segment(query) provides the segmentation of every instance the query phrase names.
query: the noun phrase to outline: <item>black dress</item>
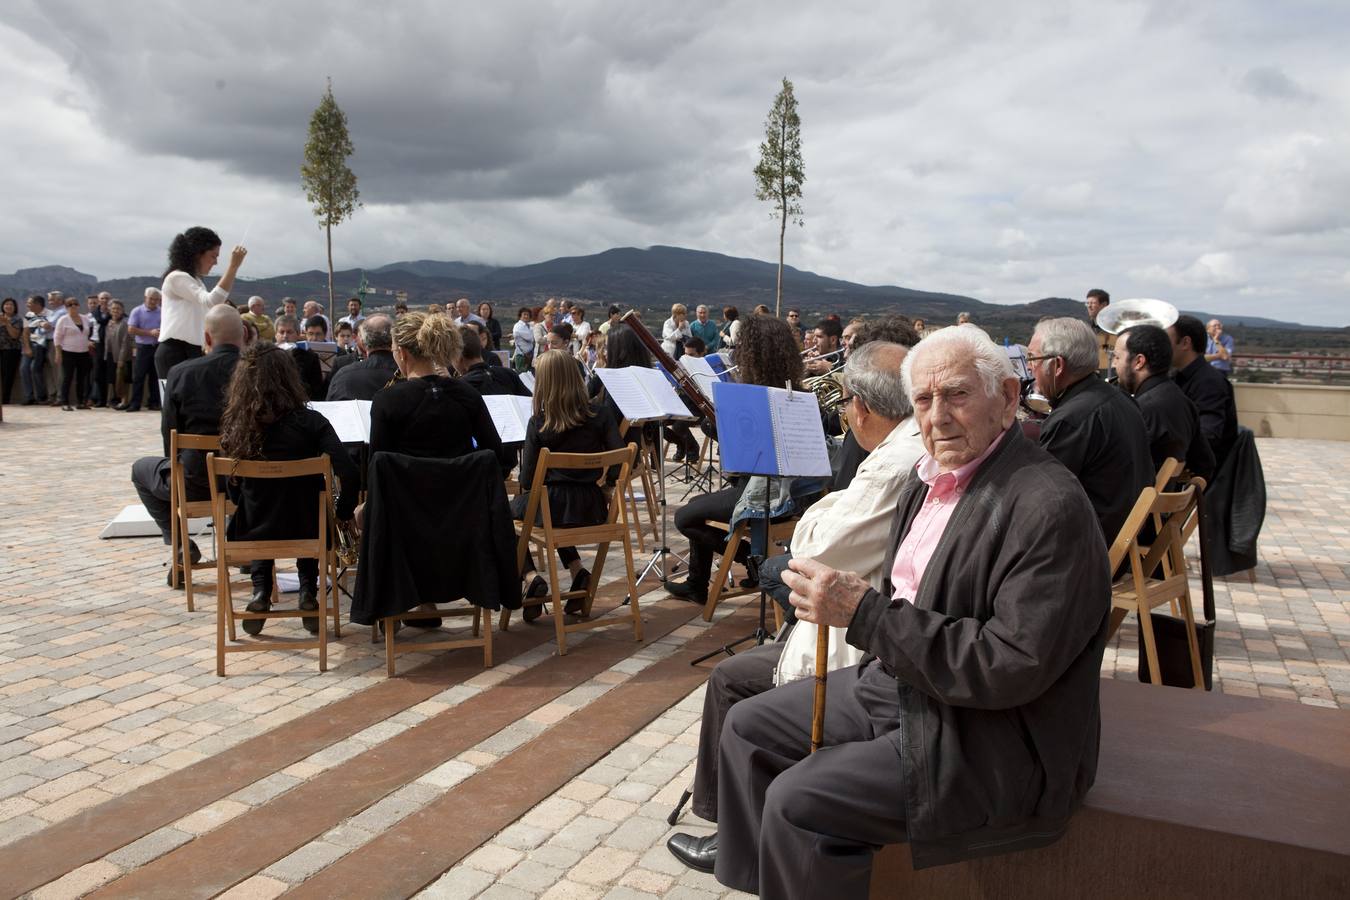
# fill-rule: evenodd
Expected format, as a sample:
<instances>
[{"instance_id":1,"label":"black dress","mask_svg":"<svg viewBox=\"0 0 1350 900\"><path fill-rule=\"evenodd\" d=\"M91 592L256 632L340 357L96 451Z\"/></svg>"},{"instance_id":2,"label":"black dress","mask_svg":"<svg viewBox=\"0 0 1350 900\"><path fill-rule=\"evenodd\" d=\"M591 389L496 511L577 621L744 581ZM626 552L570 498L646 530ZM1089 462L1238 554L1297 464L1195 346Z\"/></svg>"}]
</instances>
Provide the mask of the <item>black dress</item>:
<instances>
[{"instance_id":1,"label":"black dress","mask_svg":"<svg viewBox=\"0 0 1350 900\"><path fill-rule=\"evenodd\" d=\"M541 418L538 414L530 418L522 453L519 480L524 491L514 499L512 513L518 518L523 517L528 500L528 488L533 482L540 448L560 453L596 453L617 449L623 446L613 417L604 405L592 405L594 415L580 425L562 432L554 433L541 430ZM600 469L586 470L550 470L546 482L553 525L561 527L585 526L603 523L608 516L608 502L597 482L601 474ZM617 480L620 467L614 466L607 472L607 483L613 485Z\"/></svg>"},{"instance_id":2,"label":"black dress","mask_svg":"<svg viewBox=\"0 0 1350 900\"><path fill-rule=\"evenodd\" d=\"M376 394L371 407L371 430L370 453L393 452L415 457L449 459L467 455L477 449L489 450L496 456L504 474L514 466L514 455L504 449L480 394L462 381L441 376L428 376L408 379L394 384Z\"/></svg>"}]
</instances>

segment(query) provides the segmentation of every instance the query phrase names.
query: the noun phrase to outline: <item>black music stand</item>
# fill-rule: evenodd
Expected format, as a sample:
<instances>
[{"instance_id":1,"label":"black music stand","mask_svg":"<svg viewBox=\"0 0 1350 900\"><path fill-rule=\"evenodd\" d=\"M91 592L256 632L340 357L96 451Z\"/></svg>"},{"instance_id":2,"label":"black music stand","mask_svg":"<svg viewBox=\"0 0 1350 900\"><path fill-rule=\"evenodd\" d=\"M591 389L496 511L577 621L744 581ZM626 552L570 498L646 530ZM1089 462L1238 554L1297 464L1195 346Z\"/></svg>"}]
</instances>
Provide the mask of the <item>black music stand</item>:
<instances>
[{"instance_id":1,"label":"black music stand","mask_svg":"<svg viewBox=\"0 0 1350 900\"><path fill-rule=\"evenodd\" d=\"M728 643L691 661L690 665L697 665L718 655L735 656L734 648L753 639L756 646L760 646L771 636L767 629L767 592L761 581L759 593L759 606L757 627L753 632ZM768 475L764 500L762 525L764 554L750 554L749 559L757 571L761 569L769 549L770 527L770 501L775 476ZM723 551L734 553L736 548L729 546ZM755 543L752 536L751 541L752 549Z\"/></svg>"}]
</instances>

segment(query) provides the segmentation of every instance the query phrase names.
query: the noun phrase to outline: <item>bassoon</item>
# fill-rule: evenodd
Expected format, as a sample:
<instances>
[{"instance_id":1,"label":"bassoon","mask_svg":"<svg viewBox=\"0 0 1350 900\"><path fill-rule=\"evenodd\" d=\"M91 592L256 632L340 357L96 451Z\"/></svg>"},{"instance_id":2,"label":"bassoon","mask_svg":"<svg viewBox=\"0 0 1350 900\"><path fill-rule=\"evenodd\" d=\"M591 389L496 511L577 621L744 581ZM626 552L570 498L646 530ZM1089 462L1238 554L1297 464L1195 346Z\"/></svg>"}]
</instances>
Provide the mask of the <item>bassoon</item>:
<instances>
[{"instance_id":1,"label":"bassoon","mask_svg":"<svg viewBox=\"0 0 1350 900\"><path fill-rule=\"evenodd\" d=\"M628 325L652 354L663 370L673 378L684 395L687 404L692 404L698 414L711 422L716 422L716 413L711 401L707 398L691 376L663 347L661 343L643 324L636 311L631 309L621 316L621 323Z\"/></svg>"}]
</instances>

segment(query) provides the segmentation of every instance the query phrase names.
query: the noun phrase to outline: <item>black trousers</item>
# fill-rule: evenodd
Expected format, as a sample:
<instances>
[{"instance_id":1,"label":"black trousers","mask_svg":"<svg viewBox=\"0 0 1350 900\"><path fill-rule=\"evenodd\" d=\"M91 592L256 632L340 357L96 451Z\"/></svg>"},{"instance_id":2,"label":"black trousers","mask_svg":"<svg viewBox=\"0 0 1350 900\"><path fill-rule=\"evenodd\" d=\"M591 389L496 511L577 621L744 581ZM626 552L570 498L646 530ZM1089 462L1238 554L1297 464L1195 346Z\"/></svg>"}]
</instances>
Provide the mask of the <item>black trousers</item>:
<instances>
[{"instance_id":1,"label":"black trousers","mask_svg":"<svg viewBox=\"0 0 1350 900\"><path fill-rule=\"evenodd\" d=\"M828 674L823 748L815 754L808 753L815 681L803 679L734 704L721 734L718 773L718 848L715 875L721 884L768 898L799 897L866 898L869 893L872 858L877 847L906 840L899 703L896 681L875 661Z\"/></svg>"},{"instance_id":2,"label":"black trousers","mask_svg":"<svg viewBox=\"0 0 1350 900\"><path fill-rule=\"evenodd\" d=\"M102 404L107 396L105 385L107 378L107 361L103 353L104 348L101 343L95 347L96 353L92 359L89 398L94 404Z\"/></svg>"},{"instance_id":3,"label":"black trousers","mask_svg":"<svg viewBox=\"0 0 1350 900\"><path fill-rule=\"evenodd\" d=\"M782 582L782 573L787 570L792 554L788 553L766 559L759 567L759 585L783 611L785 623L796 622L795 609L789 601L790 589Z\"/></svg>"},{"instance_id":4,"label":"black trousers","mask_svg":"<svg viewBox=\"0 0 1350 900\"><path fill-rule=\"evenodd\" d=\"M203 356L203 350L200 345L196 345L177 339L167 339L159 342L155 352L154 361L157 377L161 379L167 379L169 371L177 364L186 360Z\"/></svg>"},{"instance_id":5,"label":"black trousers","mask_svg":"<svg viewBox=\"0 0 1350 900\"><path fill-rule=\"evenodd\" d=\"M0 350L0 404L11 403L14 387L17 381L22 352L19 348Z\"/></svg>"},{"instance_id":6,"label":"black trousers","mask_svg":"<svg viewBox=\"0 0 1350 900\"><path fill-rule=\"evenodd\" d=\"M523 491L511 500L510 508L513 518L519 521L523 519L529 500L529 491ZM580 555L574 546L559 546L557 550L557 555L564 568L570 567L571 563L580 560ZM527 550L523 573L538 572L531 550ZM542 505L536 517L536 526L542 526ZM554 526L562 524L555 521Z\"/></svg>"},{"instance_id":7,"label":"black trousers","mask_svg":"<svg viewBox=\"0 0 1350 900\"><path fill-rule=\"evenodd\" d=\"M265 593L270 597L271 593L272 578L275 560L256 560L251 563L250 574L254 594ZM296 559L296 565L302 592L317 593L318 567L318 559Z\"/></svg>"},{"instance_id":8,"label":"black trousers","mask_svg":"<svg viewBox=\"0 0 1350 900\"><path fill-rule=\"evenodd\" d=\"M719 662L711 672L706 686L702 719L700 725L697 763L690 805L695 814L709 821L717 822L719 747L725 719L735 703L766 692L774 687L774 671L786 644L778 642L768 642L759 646L753 646Z\"/></svg>"},{"instance_id":9,"label":"black trousers","mask_svg":"<svg viewBox=\"0 0 1350 900\"><path fill-rule=\"evenodd\" d=\"M723 548L727 539L727 533L709 525L709 521L728 521L744 488L743 484L693 498L675 514L674 523L681 534L688 538L690 546L688 584L706 591L711 577L713 556Z\"/></svg>"},{"instance_id":10,"label":"black trousers","mask_svg":"<svg viewBox=\"0 0 1350 900\"><path fill-rule=\"evenodd\" d=\"M131 480L141 502L161 531L163 540L166 545L171 543L172 510L171 505L171 469L169 460L164 457L142 457L132 464ZM209 486L187 482L187 499L192 501L209 499Z\"/></svg>"},{"instance_id":11,"label":"black trousers","mask_svg":"<svg viewBox=\"0 0 1350 900\"><path fill-rule=\"evenodd\" d=\"M87 353L62 352L62 381L60 395L60 400L68 405L83 405L87 398L92 357ZM74 388L75 402L71 403L72 384Z\"/></svg>"},{"instance_id":12,"label":"black trousers","mask_svg":"<svg viewBox=\"0 0 1350 900\"><path fill-rule=\"evenodd\" d=\"M156 366L157 344L136 344L131 395L128 404L131 409L140 409L142 402L142 391L148 380L148 405L152 408L158 408L160 404L160 395L158 381L156 375Z\"/></svg>"}]
</instances>

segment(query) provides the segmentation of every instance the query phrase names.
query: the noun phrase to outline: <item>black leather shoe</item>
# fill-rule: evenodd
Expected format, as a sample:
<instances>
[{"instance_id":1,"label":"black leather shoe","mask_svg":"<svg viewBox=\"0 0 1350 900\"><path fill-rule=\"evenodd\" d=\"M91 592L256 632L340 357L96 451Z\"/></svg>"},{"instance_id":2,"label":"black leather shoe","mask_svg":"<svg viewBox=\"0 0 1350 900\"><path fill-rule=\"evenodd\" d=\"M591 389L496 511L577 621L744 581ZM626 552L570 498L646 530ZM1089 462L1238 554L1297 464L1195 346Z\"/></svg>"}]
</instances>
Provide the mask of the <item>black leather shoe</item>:
<instances>
[{"instance_id":1,"label":"black leather shoe","mask_svg":"<svg viewBox=\"0 0 1350 900\"><path fill-rule=\"evenodd\" d=\"M589 591L591 580L591 573L583 567L573 579L570 592ZM566 615L580 616L585 613L585 597L578 597L566 601L564 611Z\"/></svg>"},{"instance_id":2,"label":"black leather shoe","mask_svg":"<svg viewBox=\"0 0 1350 900\"><path fill-rule=\"evenodd\" d=\"M707 873L713 873L717 854L717 833L702 838L680 832L671 836L667 842L667 847L676 858L690 868Z\"/></svg>"},{"instance_id":3,"label":"black leather shoe","mask_svg":"<svg viewBox=\"0 0 1350 900\"><path fill-rule=\"evenodd\" d=\"M257 613L270 611L270 594L265 592L258 592L253 595L252 601L246 606L246 611ZM262 632L265 620L261 619L244 619L241 624L244 632L254 637Z\"/></svg>"},{"instance_id":4,"label":"black leather shoe","mask_svg":"<svg viewBox=\"0 0 1350 900\"><path fill-rule=\"evenodd\" d=\"M684 582L664 582L664 587L671 596L700 604L707 604L707 588L700 589L686 581Z\"/></svg>"},{"instance_id":5,"label":"black leather shoe","mask_svg":"<svg viewBox=\"0 0 1350 900\"><path fill-rule=\"evenodd\" d=\"M319 609L316 594L317 587L306 587L302 586L299 593L299 600L298 609L302 611L313 611ZM319 630L319 617L302 617L302 623L305 629L312 634L317 634Z\"/></svg>"},{"instance_id":6,"label":"black leather shoe","mask_svg":"<svg viewBox=\"0 0 1350 900\"><path fill-rule=\"evenodd\" d=\"M528 623L539 618L543 611L542 602L536 603L528 602L533 599L546 597L550 593L548 583L540 576L536 574L525 592L525 603L522 608L522 618Z\"/></svg>"}]
</instances>

